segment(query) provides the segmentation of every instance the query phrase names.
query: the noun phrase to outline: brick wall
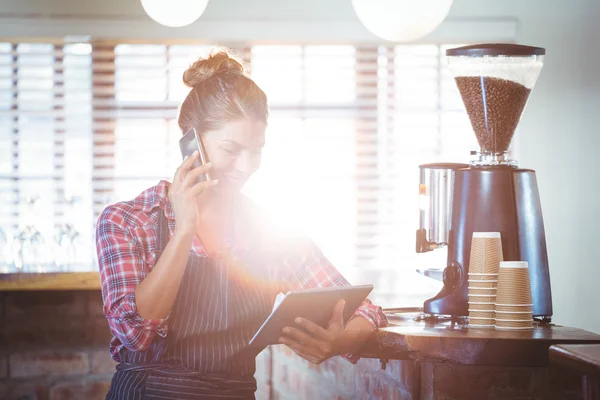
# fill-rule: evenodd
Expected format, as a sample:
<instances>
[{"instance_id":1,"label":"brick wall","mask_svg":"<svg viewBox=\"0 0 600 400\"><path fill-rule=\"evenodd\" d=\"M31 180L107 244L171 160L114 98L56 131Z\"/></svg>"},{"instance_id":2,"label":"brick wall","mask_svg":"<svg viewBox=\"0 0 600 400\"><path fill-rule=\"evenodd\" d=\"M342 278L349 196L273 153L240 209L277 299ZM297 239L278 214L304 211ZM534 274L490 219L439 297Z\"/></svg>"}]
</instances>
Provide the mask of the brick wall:
<instances>
[{"instance_id":1,"label":"brick wall","mask_svg":"<svg viewBox=\"0 0 600 400\"><path fill-rule=\"evenodd\" d=\"M382 370L379 360L369 359L360 360L356 366L343 359L336 357L316 366L302 359L290 350L281 346L272 347L271 366L273 373L271 391L274 399L296 400L347 399L440 400L582 400L581 378L578 374L559 369L540 367L488 367L461 365L439 362L414 363L410 361L391 360L387 363L386 370ZM261 363L267 364L269 359L267 351L258 356ZM266 381L259 379L259 387L266 388Z\"/></svg>"},{"instance_id":2,"label":"brick wall","mask_svg":"<svg viewBox=\"0 0 600 400\"><path fill-rule=\"evenodd\" d=\"M299 357L285 346L275 346L260 354L257 360L257 377L258 384L257 399L266 399L268 395L270 390L273 399L305 399L309 400L326 399L370 399L411 400L419 398L414 394L419 392L419 375L414 364L409 361L392 360L387 363L386 370L382 369L380 361L373 359L362 359L355 365L340 357L330 359L319 365L315 365ZM268 368L272 369L272 388L268 384L268 374L259 375L258 371L264 371Z\"/></svg>"},{"instance_id":3,"label":"brick wall","mask_svg":"<svg viewBox=\"0 0 600 400\"><path fill-rule=\"evenodd\" d=\"M0 399L39 400L83 399L92 400L105 398L115 366L108 353L108 346L110 335L106 320L102 313L102 303L99 291L66 291L64 292L0 292Z\"/></svg>"}]
</instances>

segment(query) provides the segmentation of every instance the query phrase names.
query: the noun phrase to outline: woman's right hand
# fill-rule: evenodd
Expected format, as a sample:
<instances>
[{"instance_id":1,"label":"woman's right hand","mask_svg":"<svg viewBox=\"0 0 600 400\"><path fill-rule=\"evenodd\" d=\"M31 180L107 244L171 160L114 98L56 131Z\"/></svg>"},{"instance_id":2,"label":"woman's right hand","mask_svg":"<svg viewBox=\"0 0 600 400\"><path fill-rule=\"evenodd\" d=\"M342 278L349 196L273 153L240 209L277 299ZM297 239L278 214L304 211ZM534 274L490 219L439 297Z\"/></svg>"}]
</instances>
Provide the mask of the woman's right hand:
<instances>
[{"instance_id":1,"label":"woman's right hand","mask_svg":"<svg viewBox=\"0 0 600 400\"><path fill-rule=\"evenodd\" d=\"M200 157L197 150L192 156L187 157L177 169L174 176L172 184L170 186L168 196L175 215L175 231L187 235L193 235L197 228L199 221L199 215L196 198L205 190L216 185L219 181L215 180L198 182L200 175L209 171L212 167L210 162L194 169L193 163Z\"/></svg>"}]
</instances>

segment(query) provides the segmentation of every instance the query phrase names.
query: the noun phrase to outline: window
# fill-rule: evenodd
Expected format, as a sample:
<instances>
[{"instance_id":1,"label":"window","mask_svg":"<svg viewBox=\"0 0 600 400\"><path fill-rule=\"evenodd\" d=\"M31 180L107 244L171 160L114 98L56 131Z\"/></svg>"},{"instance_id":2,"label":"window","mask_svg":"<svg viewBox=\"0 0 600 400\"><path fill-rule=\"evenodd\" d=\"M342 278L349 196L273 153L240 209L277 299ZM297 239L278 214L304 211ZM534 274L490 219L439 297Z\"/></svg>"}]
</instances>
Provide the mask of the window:
<instances>
[{"instance_id":1,"label":"window","mask_svg":"<svg viewBox=\"0 0 600 400\"><path fill-rule=\"evenodd\" d=\"M355 133L357 122L355 117L357 93L356 50L353 46L254 46L251 52L252 76L268 95L271 113L262 167L246 188L246 192L258 202L268 208L275 218L291 228L302 230L318 243L322 249L345 275L352 272L355 258L354 241L356 236Z\"/></svg>"},{"instance_id":2,"label":"window","mask_svg":"<svg viewBox=\"0 0 600 400\"><path fill-rule=\"evenodd\" d=\"M94 122L99 129L95 130L96 142L103 142L102 136L108 136L107 147L103 153L110 167L106 175L100 177L108 183L96 192L97 206L95 213L99 213L105 204L134 197L144 189L155 184L161 179L170 179L174 171L181 161L178 144L178 140L181 134L176 123L178 107L189 91L182 82L183 71L200 56L208 53L211 47L184 45L180 46L119 44L115 46L104 46L98 50L98 65L102 65L101 71L108 71L103 77L102 81L108 84L112 91L107 100L111 103L107 110L106 119ZM102 129L106 125L110 126L108 130Z\"/></svg>"},{"instance_id":3,"label":"window","mask_svg":"<svg viewBox=\"0 0 600 400\"><path fill-rule=\"evenodd\" d=\"M418 164L440 161L466 162L476 142L453 81L444 65L445 46L428 45L378 46L262 46L234 48L247 64L252 77L267 92L271 112L262 167L246 186L245 192L291 229L302 229L316 241L335 265L354 283L374 282L380 298L392 299L401 283L422 301L423 290L437 291L439 285L415 274L415 268L446 266L444 251L416 255L414 248L418 217ZM5 206L0 211L2 233L8 242L33 223L55 253L84 269L93 269L94 248L93 237L95 219L107 203L131 198L160 179L170 179L181 159L177 143L181 134L176 122L178 107L188 91L181 81L182 72L199 56L206 55L213 46L146 44L0 44L0 192ZM65 245L56 245L56 236L69 223L78 233L76 254L65 253ZM44 194L33 210L20 200Z\"/></svg>"},{"instance_id":4,"label":"window","mask_svg":"<svg viewBox=\"0 0 600 400\"><path fill-rule=\"evenodd\" d=\"M441 284L415 274L416 269L445 268L447 252L445 248L423 254L415 253L415 233L418 226L418 201L419 165L441 161L468 162L470 150L477 150L477 144L453 80L445 66L445 49L452 46L420 45L404 45L379 49L377 171L373 173L372 185L378 189L377 195L371 197L377 214L370 230L363 232L366 243L359 263L360 281L375 283L384 304L391 304L401 295L404 304L421 305L424 298L423 293L436 294Z\"/></svg>"},{"instance_id":5,"label":"window","mask_svg":"<svg viewBox=\"0 0 600 400\"><path fill-rule=\"evenodd\" d=\"M41 269L61 267L67 259L73 264L85 264L88 269L92 253L91 242L93 227L91 216L85 217L91 205L91 181L92 159L89 153L91 98L91 65L89 44L66 44L61 46L49 44L29 43L14 44L2 43L0 47L0 194L2 205L0 211L0 269L7 269L11 265L36 265Z\"/></svg>"}]
</instances>

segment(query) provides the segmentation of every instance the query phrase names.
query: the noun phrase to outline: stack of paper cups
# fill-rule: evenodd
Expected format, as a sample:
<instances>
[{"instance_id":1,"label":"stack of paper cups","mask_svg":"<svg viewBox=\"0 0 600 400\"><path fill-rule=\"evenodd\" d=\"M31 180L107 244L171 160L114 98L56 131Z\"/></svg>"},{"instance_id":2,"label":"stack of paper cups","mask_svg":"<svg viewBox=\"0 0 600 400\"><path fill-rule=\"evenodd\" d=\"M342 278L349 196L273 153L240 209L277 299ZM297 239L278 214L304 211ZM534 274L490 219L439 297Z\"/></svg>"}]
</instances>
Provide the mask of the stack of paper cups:
<instances>
[{"instance_id":1,"label":"stack of paper cups","mask_svg":"<svg viewBox=\"0 0 600 400\"><path fill-rule=\"evenodd\" d=\"M469 324L471 327L486 328L493 328L495 324L494 315L497 292L496 292L499 270L499 264L503 259L501 236L499 232L474 232L472 238L468 277L469 313Z\"/></svg>"},{"instance_id":2,"label":"stack of paper cups","mask_svg":"<svg viewBox=\"0 0 600 400\"><path fill-rule=\"evenodd\" d=\"M533 328L532 305L532 298L530 280L528 265L526 261L500 262L497 291L496 306L496 318L495 323L496 329L505 330L527 330Z\"/></svg>"}]
</instances>

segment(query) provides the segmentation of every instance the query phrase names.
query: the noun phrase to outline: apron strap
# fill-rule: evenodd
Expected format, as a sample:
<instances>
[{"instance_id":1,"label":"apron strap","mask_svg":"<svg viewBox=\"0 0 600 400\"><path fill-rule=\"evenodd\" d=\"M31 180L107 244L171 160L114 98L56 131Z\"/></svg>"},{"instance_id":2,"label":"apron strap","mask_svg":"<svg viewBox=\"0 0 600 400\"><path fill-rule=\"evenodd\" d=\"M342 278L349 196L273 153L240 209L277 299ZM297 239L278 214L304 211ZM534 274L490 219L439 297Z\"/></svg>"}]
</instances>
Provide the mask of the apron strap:
<instances>
[{"instance_id":1,"label":"apron strap","mask_svg":"<svg viewBox=\"0 0 600 400\"><path fill-rule=\"evenodd\" d=\"M160 255L164 251L169 241L169 233L168 220L165 214L165 210L160 210L158 224L157 237L158 247L157 251ZM157 258L158 261L158 255Z\"/></svg>"}]
</instances>

